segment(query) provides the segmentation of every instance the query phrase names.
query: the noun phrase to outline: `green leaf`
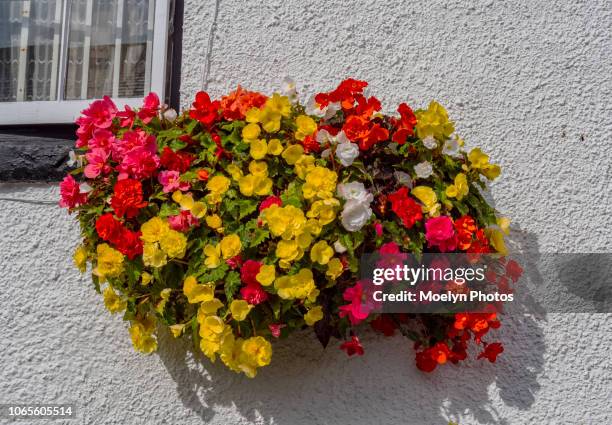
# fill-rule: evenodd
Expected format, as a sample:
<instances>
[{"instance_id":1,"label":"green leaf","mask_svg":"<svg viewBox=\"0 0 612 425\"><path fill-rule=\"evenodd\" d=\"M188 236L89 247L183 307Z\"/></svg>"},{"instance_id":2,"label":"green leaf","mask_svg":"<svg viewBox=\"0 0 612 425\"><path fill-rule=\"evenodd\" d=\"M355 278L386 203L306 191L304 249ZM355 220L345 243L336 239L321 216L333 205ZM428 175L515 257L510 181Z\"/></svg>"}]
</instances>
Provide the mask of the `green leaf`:
<instances>
[{"instance_id":1,"label":"green leaf","mask_svg":"<svg viewBox=\"0 0 612 425\"><path fill-rule=\"evenodd\" d=\"M270 235L269 231L260 228L256 228L254 232L254 234L251 240L250 247L255 247L257 246L266 240Z\"/></svg>"},{"instance_id":2,"label":"green leaf","mask_svg":"<svg viewBox=\"0 0 612 425\"><path fill-rule=\"evenodd\" d=\"M224 263L213 269L209 269L204 266L196 276L200 281L207 282L216 282L222 280L225 276L226 273L229 268L227 264Z\"/></svg>"},{"instance_id":3,"label":"green leaf","mask_svg":"<svg viewBox=\"0 0 612 425\"><path fill-rule=\"evenodd\" d=\"M174 203L162 203L160 211L159 216L163 218L179 214L180 210L178 205Z\"/></svg>"},{"instance_id":4,"label":"green leaf","mask_svg":"<svg viewBox=\"0 0 612 425\"><path fill-rule=\"evenodd\" d=\"M224 288L227 301L229 304L233 300L236 293L241 285L241 281L239 273L235 271L231 271L227 276L224 283Z\"/></svg>"},{"instance_id":5,"label":"green leaf","mask_svg":"<svg viewBox=\"0 0 612 425\"><path fill-rule=\"evenodd\" d=\"M197 173L194 171L188 171L180 175L180 181L185 182L189 182L197 179Z\"/></svg>"}]
</instances>

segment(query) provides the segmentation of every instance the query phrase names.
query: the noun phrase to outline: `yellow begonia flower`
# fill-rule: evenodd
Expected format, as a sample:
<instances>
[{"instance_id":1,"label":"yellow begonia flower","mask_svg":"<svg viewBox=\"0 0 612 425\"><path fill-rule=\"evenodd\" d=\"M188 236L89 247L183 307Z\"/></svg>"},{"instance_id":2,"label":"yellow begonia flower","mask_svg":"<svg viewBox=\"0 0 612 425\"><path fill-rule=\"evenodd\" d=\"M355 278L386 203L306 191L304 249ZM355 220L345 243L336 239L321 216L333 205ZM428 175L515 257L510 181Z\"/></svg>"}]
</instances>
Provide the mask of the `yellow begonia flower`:
<instances>
[{"instance_id":1,"label":"yellow begonia flower","mask_svg":"<svg viewBox=\"0 0 612 425\"><path fill-rule=\"evenodd\" d=\"M163 315L163 312L171 293L171 288L164 288L160 293L161 300L158 303L155 308L158 314Z\"/></svg>"},{"instance_id":2,"label":"yellow begonia flower","mask_svg":"<svg viewBox=\"0 0 612 425\"><path fill-rule=\"evenodd\" d=\"M291 103L288 97L279 95L278 93L273 93L272 97L268 98L264 106L264 109L268 109L275 112L279 113L282 117L289 117L291 114Z\"/></svg>"},{"instance_id":3,"label":"yellow begonia flower","mask_svg":"<svg viewBox=\"0 0 612 425\"><path fill-rule=\"evenodd\" d=\"M298 244L295 240L282 240L278 242L277 247L275 253L278 258L285 261L285 262L289 262L297 259L301 256L302 252Z\"/></svg>"},{"instance_id":4,"label":"yellow begonia flower","mask_svg":"<svg viewBox=\"0 0 612 425\"><path fill-rule=\"evenodd\" d=\"M454 184L448 186L445 192L447 197L455 198L460 201L469 193L469 186L466 175L462 173L460 173L455 176L454 180Z\"/></svg>"},{"instance_id":5,"label":"yellow begonia flower","mask_svg":"<svg viewBox=\"0 0 612 425\"><path fill-rule=\"evenodd\" d=\"M431 216L437 216L439 208L438 199L436 194L433 189L427 186L417 186L411 190L411 194L419 200L423 204L422 207L423 212L428 214Z\"/></svg>"},{"instance_id":6,"label":"yellow begonia flower","mask_svg":"<svg viewBox=\"0 0 612 425\"><path fill-rule=\"evenodd\" d=\"M241 194L248 197L253 195L256 185L258 182L259 178L251 174L242 177L238 180L239 188Z\"/></svg>"},{"instance_id":7,"label":"yellow begonia flower","mask_svg":"<svg viewBox=\"0 0 612 425\"><path fill-rule=\"evenodd\" d=\"M510 221L511 220L506 217L500 217L496 220L498 226L502 232L506 235L508 235L510 231Z\"/></svg>"},{"instance_id":8,"label":"yellow begonia flower","mask_svg":"<svg viewBox=\"0 0 612 425\"><path fill-rule=\"evenodd\" d=\"M230 305L230 311L233 319L237 321L241 321L245 320L247 316L254 306L249 304L246 300L233 300Z\"/></svg>"},{"instance_id":9,"label":"yellow begonia flower","mask_svg":"<svg viewBox=\"0 0 612 425\"><path fill-rule=\"evenodd\" d=\"M295 133L295 138L300 141L302 141L308 136L313 134L317 129L317 125L314 119L309 116L305 115L299 115L296 119L296 125L297 129Z\"/></svg>"},{"instance_id":10,"label":"yellow begonia flower","mask_svg":"<svg viewBox=\"0 0 612 425\"><path fill-rule=\"evenodd\" d=\"M232 163L227 166L226 170L234 180L239 180L243 175L242 170L236 164Z\"/></svg>"},{"instance_id":11,"label":"yellow begonia flower","mask_svg":"<svg viewBox=\"0 0 612 425\"><path fill-rule=\"evenodd\" d=\"M268 147L266 141L262 139L253 140L250 144L250 154L252 158L256 160L263 159L268 151Z\"/></svg>"},{"instance_id":12,"label":"yellow begonia flower","mask_svg":"<svg viewBox=\"0 0 612 425\"><path fill-rule=\"evenodd\" d=\"M246 122L251 123L257 123L261 121L262 110L258 108L254 107L250 109L249 109L245 115L245 118Z\"/></svg>"},{"instance_id":13,"label":"yellow begonia flower","mask_svg":"<svg viewBox=\"0 0 612 425\"><path fill-rule=\"evenodd\" d=\"M218 310L225 305L217 298L213 298L213 299L205 301L201 303L198 311L198 315L211 315L216 314Z\"/></svg>"},{"instance_id":14,"label":"yellow begonia flower","mask_svg":"<svg viewBox=\"0 0 612 425\"><path fill-rule=\"evenodd\" d=\"M263 196L271 194L272 190L273 183L271 179L266 177L264 178L260 178L257 182L254 193L259 196Z\"/></svg>"},{"instance_id":15,"label":"yellow begonia flower","mask_svg":"<svg viewBox=\"0 0 612 425\"><path fill-rule=\"evenodd\" d=\"M181 203L180 202L184 195L183 194L180 190L175 190L177 191L174 191L171 197L172 198L174 202L179 203Z\"/></svg>"},{"instance_id":16,"label":"yellow begonia flower","mask_svg":"<svg viewBox=\"0 0 612 425\"><path fill-rule=\"evenodd\" d=\"M323 226L332 222L336 217L336 211L340 204L339 200L332 198L321 200L316 201L312 204L310 209L307 213L308 218L314 218L318 219L318 223Z\"/></svg>"},{"instance_id":17,"label":"yellow begonia flower","mask_svg":"<svg viewBox=\"0 0 612 425\"><path fill-rule=\"evenodd\" d=\"M242 130L242 138L246 140L247 141L251 141L256 139L259 137L261 130L258 124L254 123L248 123Z\"/></svg>"},{"instance_id":18,"label":"yellow begonia flower","mask_svg":"<svg viewBox=\"0 0 612 425\"><path fill-rule=\"evenodd\" d=\"M184 329L187 326L184 324L177 324L173 325L170 325L169 327L172 334L174 338L177 338L183 333Z\"/></svg>"},{"instance_id":19,"label":"yellow begonia flower","mask_svg":"<svg viewBox=\"0 0 612 425\"><path fill-rule=\"evenodd\" d=\"M311 245L312 241L312 236L308 231L304 230L303 232L296 234L295 239L301 249L306 249Z\"/></svg>"},{"instance_id":20,"label":"yellow begonia flower","mask_svg":"<svg viewBox=\"0 0 612 425\"><path fill-rule=\"evenodd\" d=\"M123 265L124 257L121 253L105 243L97 246L97 266L94 270L94 274L98 276L101 281L105 281L107 277L115 277L122 273L124 269Z\"/></svg>"},{"instance_id":21,"label":"yellow begonia flower","mask_svg":"<svg viewBox=\"0 0 612 425\"><path fill-rule=\"evenodd\" d=\"M170 230L160 239L160 246L163 251L171 258L183 258L186 252L187 242L187 237L182 233L174 230Z\"/></svg>"},{"instance_id":22,"label":"yellow begonia flower","mask_svg":"<svg viewBox=\"0 0 612 425\"><path fill-rule=\"evenodd\" d=\"M302 146L298 144L293 145L289 146L282 152L282 156L289 165L294 165L302 156L304 151Z\"/></svg>"},{"instance_id":23,"label":"yellow begonia flower","mask_svg":"<svg viewBox=\"0 0 612 425\"><path fill-rule=\"evenodd\" d=\"M228 190L230 186L230 180L226 177L222 175L216 175L208 180L206 187L212 193L220 195L224 194Z\"/></svg>"},{"instance_id":24,"label":"yellow begonia flower","mask_svg":"<svg viewBox=\"0 0 612 425\"><path fill-rule=\"evenodd\" d=\"M200 347L203 353L213 361L215 360L216 354L231 351L234 343L234 338L231 327L225 324L222 319L217 316L211 315L202 315L198 311L198 321L200 325L199 333L201 338Z\"/></svg>"},{"instance_id":25,"label":"yellow begonia flower","mask_svg":"<svg viewBox=\"0 0 612 425\"><path fill-rule=\"evenodd\" d=\"M265 177L269 176L268 175L268 167L265 161L251 161L248 166L249 170L250 173L256 176Z\"/></svg>"},{"instance_id":26,"label":"yellow begonia flower","mask_svg":"<svg viewBox=\"0 0 612 425\"><path fill-rule=\"evenodd\" d=\"M141 233L140 239L148 243L152 243L160 241L161 239L170 229L169 225L167 221L161 218L156 216L143 223L140 229Z\"/></svg>"},{"instance_id":27,"label":"yellow begonia flower","mask_svg":"<svg viewBox=\"0 0 612 425\"><path fill-rule=\"evenodd\" d=\"M334 255L334 251L332 247L328 245L326 241L319 241L311 248L310 255L311 260L320 264L323 265L327 264Z\"/></svg>"},{"instance_id":28,"label":"yellow begonia flower","mask_svg":"<svg viewBox=\"0 0 612 425\"><path fill-rule=\"evenodd\" d=\"M222 221L218 214L212 214L214 215L207 216L206 219L206 224L210 227L214 229L217 229L222 226Z\"/></svg>"},{"instance_id":29,"label":"yellow begonia flower","mask_svg":"<svg viewBox=\"0 0 612 425\"><path fill-rule=\"evenodd\" d=\"M332 198L335 190L338 176L335 172L324 167L317 166L309 170L306 175L305 182L302 188L304 199L311 199L315 197L322 199Z\"/></svg>"},{"instance_id":30,"label":"yellow begonia flower","mask_svg":"<svg viewBox=\"0 0 612 425\"><path fill-rule=\"evenodd\" d=\"M86 248L82 245L80 245L75 251L73 255L73 260L75 265L81 273L85 272L86 271L87 259L87 252Z\"/></svg>"},{"instance_id":31,"label":"yellow begonia flower","mask_svg":"<svg viewBox=\"0 0 612 425\"><path fill-rule=\"evenodd\" d=\"M484 231L490 242L491 246L499 253L505 256L509 253L505 244L504 237L503 233L500 230L489 228Z\"/></svg>"},{"instance_id":32,"label":"yellow begonia flower","mask_svg":"<svg viewBox=\"0 0 612 425\"><path fill-rule=\"evenodd\" d=\"M247 196L254 196L252 195L262 196L270 194L272 190L273 183L271 179L267 177L251 174L249 174L239 179L239 189L242 195Z\"/></svg>"},{"instance_id":33,"label":"yellow begonia flower","mask_svg":"<svg viewBox=\"0 0 612 425\"><path fill-rule=\"evenodd\" d=\"M497 165L489 163L489 156L485 154L479 148L475 148L470 151L468 155L468 159L470 163L471 168L477 170L487 178L490 180L493 180L499 176L501 172L501 168Z\"/></svg>"},{"instance_id":34,"label":"yellow begonia flower","mask_svg":"<svg viewBox=\"0 0 612 425\"><path fill-rule=\"evenodd\" d=\"M275 265L262 265L259 272L256 276L256 280L263 286L267 286L271 285L274 281L276 276L275 273Z\"/></svg>"},{"instance_id":35,"label":"yellow begonia flower","mask_svg":"<svg viewBox=\"0 0 612 425\"><path fill-rule=\"evenodd\" d=\"M195 203L194 199L193 198L190 194L185 194L180 197L181 198L175 197L179 199L178 203L182 211L183 210L190 211L193 207Z\"/></svg>"},{"instance_id":36,"label":"yellow begonia flower","mask_svg":"<svg viewBox=\"0 0 612 425\"><path fill-rule=\"evenodd\" d=\"M113 287L108 286L103 293L104 303L106 308L113 314L125 310L127 305L127 301L118 295L112 288Z\"/></svg>"},{"instance_id":37,"label":"yellow begonia flower","mask_svg":"<svg viewBox=\"0 0 612 425\"><path fill-rule=\"evenodd\" d=\"M193 304L211 300L214 298L215 284L198 284L196 278L193 276L187 276L184 281L183 286L183 292L187 298L189 303Z\"/></svg>"},{"instance_id":38,"label":"yellow begonia flower","mask_svg":"<svg viewBox=\"0 0 612 425\"><path fill-rule=\"evenodd\" d=\"M261 219L268 227L273 236L279 236L286 240L292 239L297 233L301 231L303 227L306 223L306 219L302 210L294 206L288 205L280 208L277 204L265 209L261 214Z\"/></svg>"},{"instance_id":39,"label":"yellow begonia flower","mask_svg":"<svg viewBox=\"0 0 612 425\"><path fill-rule=\"evenodd\" d=\"M340 259L336 258L332 258L328 263L328 268L326 272L326 276L330 277L332 280L336 280L343 272L344 271L344 267Z\"/></svg>"},{"instance_id":40,"label":"yellow begonia flower","mask_svg":"<svg viewBox=\"0 0 612 425\"><path fill-rule=\"evenodd\" d=\"M236 369L242 371L248 377L252 378L256 376L257 368L265 366L271 362L272 350L271 345L267 340L260 336L256 336L243 341L239 345L239 352L233 357L236 357Z\"/></svg>"},{"instance_id":41,"label":"yellow begonia flower","mask_svg":"<svg viewBox=\"0 0 612 425\"><path fill-rule=\"evenodd\" d=\"M297 274L290 276L283 276L276 279L274 283L278 296L283 299L307 299L311 302L315 302L319 294L319 291L316 287L311 270L303 268Z\"/></svg>"},{"instance_id":42,"label":"yellow begonia flower","mask_svg":"<svg viewBox=\"0 0 612 425\"><path fill-rule=\"evenodd\" d=\"M221 253L219 245L214 245L208 244L204 247L203 252L205 256L205 260L204 263L207 268L215 268L219 266L221 262Z\"/></svg>"},{"instance_id":43,"label":"yellow begonia flower","mask_svg":"<svg viewBox=\"0 0 612 425\"><path fill-rule=\"evenodd\" d=\"M129 330L133 345L135 349L143 353L149 354L157 349L157 339L152 335L155 329L155 321L152 316L148 316L143 319L133 322Z\"/></svg>"},{"instance_id":44,"label":"yellow begonia flower","mask_svg":"<svg viewBox=\"0 0 612 425\"><path fill-rule=\"evenodd\" d=\"M447 140L454 131L454 124L450 121L449 121L447 112L443 106L433 100L429 105L427 110L421 110L416 112L417 121L416 130L417 134L420 139L423 139L428 136L432 136L441 141Z\"/></svg>"},{"instance_id":45,"label":"yellow begonia flower","mask_svg":"<svg viewBox=\"0 0 612 425\"><path fill-rule=\"evenodd\" d=\"M240 239L238 235L233 234L224 237L219 244L220 246L222 256L224 259L228 259L234 257L240 253L242 247Z\"/></svg>"},{"instance_id":46,"label":"yellow begonia flower","mask_svg":"<svg viewBox=\"0 0 612 425\"><path fill-rule=\"evenodd\" d=\"M295 163L294 168L296 173L300 179L305 179L306 175L311 169L315 167L315 158L311 155L302 155Z\"/></svg>"},{"instance_id":47,"label":"yellow begonia flower","mask_svg":"<svg viewBox=\"0 0 612 425\"><path fill-rule=\"evenodd\" d=\"M321 306L316 306L312 308L304 315L304 319L305 323L309 326L312 326L317 322L323 319L324 316L323 311Z\"/></svg>"},{"instance_id":48,"label":"yellow begonia flower","mask_svg":"<svg viewBox=\"0 0 612 425\"><path fill-rule=\"evenodd\" d=\"M205 203L198 201L199 202L195 202L190 210L191 214L197 218L202 218L206 214L207 208Z\"/></svg>"},{"instance_id":49,"label":"yellow begonia flower","mask_svg":"<svg viewBox=\"0 0 612 425\"><path fill-rule=\"evenodd\" d=\"M317 237L320 233L322 229L322 225L318 220L312 219L308 219L304 227L304 230L308 232L312 235Z\"/></svg>"},{"instance_id":50,"label":"yellow begonia flower","mask_svg":"<svg viewBox=\"0 0 612 425\"><path fill-rule=\"evenodd\" d=\"M143 262L145 266L150 266L158 268L163 266L167 264L167 254L162 250L160 248L158 243L145 243L143 247Z\"/></svg>"},{"instance_id":51,"label":"yellow begonia flower","mask_svg":"<svg viewBox=\"0 0 612 425\"><path fill-rule=\"evenodd\" d=\"M152 280L152 276L150 273L146 272L142 272L141 275L141 285L143 286L147 286Z\"/></svg>"},{"instance_id":52,"label":"yellow begonia flower","mask_svg":"<svg viewBox=\"0 0 612 425\"><path fill-rule=\"evenodd\" d=\"M279 139L273 138L275 139L271 139L268 143L267 150L267 154L277 156L281 154L283 150L283 147Z\"/></svg>"}]
</instances>

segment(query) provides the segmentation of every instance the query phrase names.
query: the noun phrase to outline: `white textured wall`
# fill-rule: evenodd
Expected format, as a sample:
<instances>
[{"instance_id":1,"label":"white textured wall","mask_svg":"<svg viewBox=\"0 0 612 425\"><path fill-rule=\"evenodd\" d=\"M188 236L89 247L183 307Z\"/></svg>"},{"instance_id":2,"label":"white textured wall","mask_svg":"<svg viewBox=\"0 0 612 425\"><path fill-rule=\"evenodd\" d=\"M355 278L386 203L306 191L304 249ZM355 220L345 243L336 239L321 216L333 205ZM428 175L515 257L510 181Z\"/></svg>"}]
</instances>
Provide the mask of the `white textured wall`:
<instances>
[{"instance_id":1,"label":"white textured wall","mask_svg":"<svg viewBox=\"0 0 612 425\"><path fill-rule=\"evenodd\" d=\"M109 317L88 281L72 269L70 255L78 240L78 229L66 213L53 206L0 201L0 394L0 402L77 402L80 423L260 424L445 424L450 417L462 424L612 424L612 315L549 314L545 320L516 316L506 317L499 334L507 349L495 365L472 361L459 368L449 366L427 375L416 371L409 341L365 336L366 356L349 359L333 345L325 352L308 332L276 345L273 362L253 381L226 371L221 365L194 362L188 349L163 336L159 353L146 358L132 352L126 328L119 317ZM240 83L249 88L272 91L286 74L295 77L302 92L329 89L347 75L367 80L388 111L404 99L417 108L434 98L445 104L469 146L482 145L503 167L502 179L493 187L494 202L520 229L513 235L522 247L550 252L609 252L611 243L612 115L612 4L608 1L442 2L329 1L317 3L303 0L251 2L220 0L210 53L209 36L216 6L214 1L186 0L182 98L185 105L202 84L202 69L209 67L209 91L216 96ZM57 199L57 190L45 185L0 185L0 198Z\"/></svg>"}]
</instances>

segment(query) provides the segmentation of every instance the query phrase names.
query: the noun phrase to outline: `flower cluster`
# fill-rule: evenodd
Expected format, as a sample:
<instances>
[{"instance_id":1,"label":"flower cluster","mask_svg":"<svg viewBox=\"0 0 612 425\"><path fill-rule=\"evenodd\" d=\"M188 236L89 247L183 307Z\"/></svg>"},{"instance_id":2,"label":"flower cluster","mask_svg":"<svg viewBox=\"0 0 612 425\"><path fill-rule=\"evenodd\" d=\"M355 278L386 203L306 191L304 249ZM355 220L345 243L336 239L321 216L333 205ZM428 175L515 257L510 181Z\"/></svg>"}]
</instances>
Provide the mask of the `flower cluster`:
<instances>
[{"instance_id":1,"label":"flower cluster","mask_svg":"<svg viewBox=\"0 0 612 425\"><path fill-rule=\"evenodd\" d=\"M479 357L494 361L504 348L497 342L484 342L483 336L500 325L495 308L490 313L443 315L378 314L370 301L368 282L358 281L359 257L368 252L395 253L454 252L507 254L504 240L509 221L498 216L481 195L486 180L495 179L501 172L478 147L466 153L445 109L435 101L415 112L403 102L394 117L381 114L381 101L364 93L367 83L349 78L332 91L316 94L305 106L299 103L292 84L289 93L268 95L239 88L216 101L203 91L197 94L191 108L180 115L163 105L154 93L147 95L141 108L119 110L109 97L93 102L78 120L75 163L82 164L61 182L61 206L78 215L84 239L74 254L75 265L84 272L90 262L93 282L111 313L123 312L134 347L145 354L156 350L159 329L166 326L175 337L189 337L212 362L219 358L229 369L252 377L272 360L272 341L309 326L325 347L332 336L345 341L338 346L352 356L365 353L357 333L362 322L388 337L398 331L415 341L417 367L430 372L439 364L464 360L470 340L484 347ZM509 287L522 272L517 263L507 262L503 271L488 277Z\"/></svg>"}]
</instances>

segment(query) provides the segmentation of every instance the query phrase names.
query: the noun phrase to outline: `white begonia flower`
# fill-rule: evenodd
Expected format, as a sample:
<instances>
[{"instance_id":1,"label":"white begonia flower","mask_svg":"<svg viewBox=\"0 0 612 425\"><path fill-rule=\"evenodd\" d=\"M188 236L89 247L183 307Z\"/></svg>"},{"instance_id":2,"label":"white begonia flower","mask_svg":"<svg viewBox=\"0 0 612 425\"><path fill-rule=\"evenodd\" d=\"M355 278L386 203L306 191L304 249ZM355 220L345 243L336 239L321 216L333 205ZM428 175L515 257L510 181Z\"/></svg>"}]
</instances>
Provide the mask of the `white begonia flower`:
<instances>
[{"instance_id":1,"label":"white begonia flower","mask_svg":"<svg viewBox=\"0 0 612 425\"><path fill-rule=\"evenodd\" d=\"M442 151L443 154L451 156L457 156L459 153L460 146L457 138L452 138L445 141Z\"/></svg>"},{"instance_id":2,"label":"white begonia flower","mask_svg":"<svg viewBox=\"0 0 612 425\"><path fill-rule=\"evenodd\" d=\"M406 186L410 189L412 188L413 184L412 180L409 174L405 172L399 170L394 172L394 175L397 182L401 185Z\"/></svg>"},{"instance_id":3,"label":"white begonia flower","mask_svg":"<svg viewBox=\"0 0 612 425\"><path fill-rule=\"evenodd\" d=\"M364 185L360 182L354 181L356 182L344 183L337 185L337 192L338 196L347 201L355 201L360 203L369 204L373 201L373 195L366 190Z\"/></svg>"},{"instance_id":4,"label":"white begonia flower","mask_svg":"<svg viewBox=\"0 0 612 425\"><path fill-rule=\"evenodd\" d=\"M305 111L307 115L311 115L328 120L334 116L341 108L340 103L338 102L330 103L326 108L322 108L317 104L314 96L311 96L305 107Z\"/></svg>"},{"instance_id":5,"label":"white begonia flower","mask_svg":"<svg viewBox=\"0 0 612 425\"><path fill-rule=\"evenodd\" d=\"M359 147L354 143L348 142L343 143L339 143L336 148L336 156L341 164L346 167L350 166L359 155Z\"/></svg>"},{"instance_id":6,"label":"white begonia flower","mask_svg":"<svg viewBox=\"0 0 612 425\"><path fill-rule=\"evenodd\" d=\"M431 176L433 172L432 164L427 161L423 161L415 166L414 170L418 178L425 179Z\"/></svg>"},{"instance_id":7,"label":"white begonia flower","mask_svg":"<svg viewBox=\"0 0 612 425\"><path fill-rule=\"evenodd\" d=\"M281 86L281 90L282 94L288 97L291 101L295 101L297 98L297 94L296 85L295 81L291 78L289 77L285 77L282 82Z\"/></svg>"},{"instance_id":8,"label":"white begonia flower","mask_svg":"<svg viewBox=\"0 0 612 425\"><path fill-rule=\"evenodd\" d=\"M171 122L175 121L177 117L177 113L173 108L169 108L163 112L163 118Z\"/></svg>"},{"instance_id":9,"label":"white begonia flower","mask_svg":"<svg viewBox=\"0 0 612 425\"><path fill-rule=\"evenodd\" d=\"M347 201L341 214L341 223L346 230L350 232L355 232L360 230L370 219L372 215L372 211L368 204L353 199L348 201Z\"/></svg>"},{"instance_id":10,"label":"white begonia flower","mask_svg":"<svg viewBox=\"0 0 612 425\"><path fill-rule=\"evenodd\" d=\"M338 240L335 242L334 242L333 246L336 253L341 254L347 251L347 248Z\"/></svg>"},{"instance_id":11,"label":"white begonia flower","mask_svg":"<svg viewBox=\"0 0 612 425\"><path fill-rule=\"evenodd\" d=\"M425 137L422 141L424 145L427 149L433 150L434 149L438 146L438 142L437 141L432 135Z\"/></svg>"},{"instance_id":12,"label":"white begonia flower","mask_svg":"<svg viewBox=\"0 0 612 425\"><path fill-rule=\"evenodd\" d=\"M351 142L343 131L338 132L336 136L332 136L327 130L323 129L317 131L316 138L317 142L321 145L324 145L328 143L331 145L334 145L342 143L347 143Z\"/></svg>"},{"instance_id":13,"label":"white begonia flower","mask_svg":"<svg viewBox=\"0 0 612 425\"><path fill-rule=\"evenodd\" d=\"M88 184L84 182L79 185L80 191L84 193L90 192L92 189L92 187Z\"/></svg>"},{"instance_id":14,"label":"white begonia flower","mask_svg":"<svg viewBox=\"0 0 612 425\"><path fill-rule=\"evenodd\" d=\"M69 158L67 162L68 167L72 167L76 166L76 168L82 167L83 165L83 155L77 155L73 150L69 150Z\"/></svg>"}]
</instances>

